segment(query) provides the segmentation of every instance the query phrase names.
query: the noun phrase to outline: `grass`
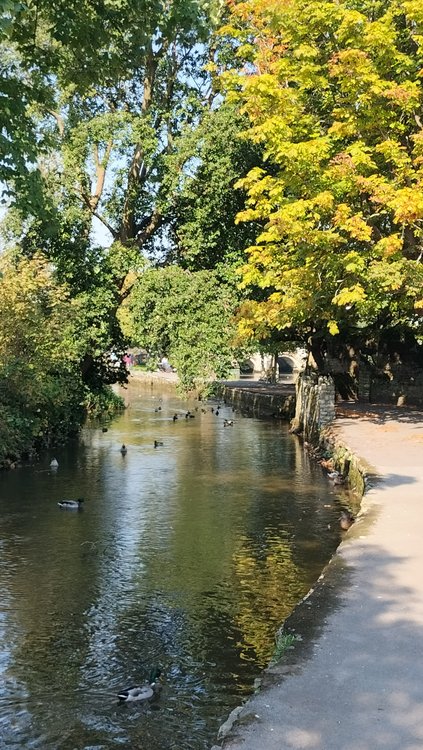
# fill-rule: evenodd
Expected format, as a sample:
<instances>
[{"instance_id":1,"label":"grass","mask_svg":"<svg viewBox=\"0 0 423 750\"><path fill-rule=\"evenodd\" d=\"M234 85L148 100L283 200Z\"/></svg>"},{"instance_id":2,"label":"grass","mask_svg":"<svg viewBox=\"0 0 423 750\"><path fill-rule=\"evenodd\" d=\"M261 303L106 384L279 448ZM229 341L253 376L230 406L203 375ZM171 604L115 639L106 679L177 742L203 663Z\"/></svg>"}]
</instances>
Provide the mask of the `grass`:
<instances>
[{"instance_id":1,"label":"grass","mask_svg":"<svg viewBox=\"0 0 423 750\"><path fill-rule=\"evenodd\" d=\"M276 662L283 658L288 650L291 650L294 646L295 642L301 640L301 636L297 634L284 632L281 628L277 633L275 639L275 648L272 657L272 662Z\"/></svg>"}]
</instances>

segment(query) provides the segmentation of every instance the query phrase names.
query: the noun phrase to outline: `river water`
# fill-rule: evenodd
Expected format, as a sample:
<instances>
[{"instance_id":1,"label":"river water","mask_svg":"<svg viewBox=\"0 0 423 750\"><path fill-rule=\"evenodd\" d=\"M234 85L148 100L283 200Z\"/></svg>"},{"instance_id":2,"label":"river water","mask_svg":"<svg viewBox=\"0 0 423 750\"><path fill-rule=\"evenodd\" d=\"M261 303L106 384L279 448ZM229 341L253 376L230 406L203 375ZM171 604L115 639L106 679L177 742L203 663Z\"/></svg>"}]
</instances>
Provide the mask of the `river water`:
<instances>
[{"instance_id":1,"label":"river water","mask_svg":"<svg viewBox=\"0 0 423 750\"><path fill-rule=\"evenodd\" d=\"M253 682L273 654L275 631L316 579L339 542L338 516L342 497L332 489L319 466L312 464L283 422L244 417L223 404L216 416L216 402L180 401L173 391L135 381L125 394L130 406L103 431L99 424L86 427L80 440L43 457L39 464L0 473L0 750L204 750L213 744L219 726L233 708L252 692ZM150 703L119 704L116 693L128 684L142 682L156 665L162 669L163 686L159 699ZM57 501L85 497L84 511L68 511L58 508ZM53 454L60 461L58 470L48 468ZM224 418L235 420L233 426L224 427ZM128 447L126 456L119 452L122 442ZM195 417L185 418L188 409Z\"/></svg>"}]
</instances>

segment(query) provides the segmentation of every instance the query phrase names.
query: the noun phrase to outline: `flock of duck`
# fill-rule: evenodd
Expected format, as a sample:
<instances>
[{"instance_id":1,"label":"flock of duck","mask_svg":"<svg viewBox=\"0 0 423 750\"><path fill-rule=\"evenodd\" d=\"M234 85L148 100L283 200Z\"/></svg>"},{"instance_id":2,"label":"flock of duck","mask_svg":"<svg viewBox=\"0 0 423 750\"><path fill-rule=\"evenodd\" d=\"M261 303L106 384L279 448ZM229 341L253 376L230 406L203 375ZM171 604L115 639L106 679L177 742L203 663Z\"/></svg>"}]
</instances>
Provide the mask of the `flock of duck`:
<instances>
[{"instance_id":1,"label":"flock of duck","mask_svg":"<svg viewBox=\"0 0 423 750\"><path fill-rule=\"evenodd\" d=\"M117 695L119 702L127 702L150 701L157 697L161 688L161 669L155 668L150 673L148 680L141 684L137 685L132 685L120 691ZM342 485L345 481L345 476L334 469L331 461L321 460L320 462L323 468L327 470L328 479L335 485ZM62 509L69 510L78 510L82 509L84 502L84 498L79 498L75 500L63 500L58 502L58 506ZM348 510L343 510L339 518L340 526L343 531L348 530L355 521L353 514ZM50 463L50 468L54 470L58 468L59 464L56 458L53 458ZM235 422L231 419L225 419L223 421L223 427L233 426ZM127 448L125 444L122 444L120 451L123 457L127 454ZM158 440L154 440L154 448L163 446L163 442ZM184 415L187 420L196 416L189 411ZM219 416L219 406L215 411L212 407L211 412ZM172 418L174 422L180 417L177 413ZM160 406L155 409L156 412L162 411ZM202 412L207 411L202 408ZM108 430L103 428L103 432Z\"/></svg>"},{"instance_id":2,"label":"flock of duck","mask_svg":"<svg viewBox=\"0 0 423 750\"><path fill-rule=\"evenodd\" d=\"M345 480L345 475L334 469L332 459L322 459L320 462L321 466L326 470L328 479L336 486L344 484ZM341 529L345 531L349 529L355 521L355 516L347 509L343 509L339 518ZM66 510L80 510L83 508L84 498L79 498L75 500L63 500L58 502L59 507ZM223 427L229 427L234 425L234 419L223 418ZM54 470L58 468L59 464L56 458L53 458L50 463L50 468ZM188 410L183 417L187 420L195 418L195 414ZM216 408L211 407L209 411L219 417L220 403ZM128 451L126 444L122 444L120 452L124 457ZM154 444L155 449L164 445L163 441L155 439ZM172 418L173 423L177 421L180 415L175 413ZM157 413L161 411L163 407L159 406L153 410ZM144 693L147 694L152 688L145 688ZM202 408L201 413L207 413L208 409ZM102 431L107 433L107 428L103 426ZM197 406L194 411L199 411ZM134 701L134 698L129 699Z\"/></svg>"}]
</instances>

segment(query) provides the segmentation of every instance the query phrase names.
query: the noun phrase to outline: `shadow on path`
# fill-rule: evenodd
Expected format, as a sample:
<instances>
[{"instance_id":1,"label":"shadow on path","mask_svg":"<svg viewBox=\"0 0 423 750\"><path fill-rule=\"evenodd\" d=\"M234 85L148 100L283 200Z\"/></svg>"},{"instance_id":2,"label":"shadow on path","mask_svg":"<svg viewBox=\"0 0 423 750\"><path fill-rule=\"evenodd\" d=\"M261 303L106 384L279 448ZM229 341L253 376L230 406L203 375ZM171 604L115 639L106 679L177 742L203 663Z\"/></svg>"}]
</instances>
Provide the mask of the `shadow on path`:
<instances>
[{"instance_id":1,"label":"shadow on path","mask_svg":"<svg viewBox=\"0 0 423 750\"><path fill-rule=\"evenodd\" d=\"M402 584L403 570L409 563L408 558L390 555L384 547L362 543L357 539L345 546L347 554L335 557L311 596L299 605L285 626L301 634L303 640L277 665L265 673L262 690L244 708L234 732L228 736L220 747L247 750L368 750L420 750L423 746L423 664L420 657L423 647L423 606L420 581L417 588Z\"/></svg>"}]
</instances>

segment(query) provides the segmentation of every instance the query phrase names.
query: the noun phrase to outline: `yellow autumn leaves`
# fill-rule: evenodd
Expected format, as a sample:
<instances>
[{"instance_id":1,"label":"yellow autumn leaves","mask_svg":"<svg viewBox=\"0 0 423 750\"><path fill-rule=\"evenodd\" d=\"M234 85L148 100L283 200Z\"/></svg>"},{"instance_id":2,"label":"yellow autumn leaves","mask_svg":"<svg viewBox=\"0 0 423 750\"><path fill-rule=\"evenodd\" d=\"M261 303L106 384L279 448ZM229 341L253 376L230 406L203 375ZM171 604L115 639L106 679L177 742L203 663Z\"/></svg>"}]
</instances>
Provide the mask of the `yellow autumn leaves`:
<instances>
[{"instance_id":1,"label":"yellow autumn leaves","mask_svg":"<svg viewBox=\"0 0 423 750\"><path fill-rule=\"evenodd\" d=\"M366 327L377 325L382 311L386 325L410 325L417 334L422 334L420 312L422 308L423 204L423 14L421 0L387 0L376 7L364 0L354 3L354 10L346 0L333 3L310 0L252 0L231 3L230 20L220 33L235 42L241 59L245 43L249 45L244 68L223 73L222 82L226 92L249 117L250 127L245 136L264 147L265 161L262 169L255 168L237 184L246 192L246 209L238 215L238 221L254 221L262 224L255 245L248 249L248 260L240 271L243 287L251 290L251 300L241 311L240 330L246 336L266 337L272 329L327 329L332 336L355 326Z\"/></svg>"}]
</instances>

